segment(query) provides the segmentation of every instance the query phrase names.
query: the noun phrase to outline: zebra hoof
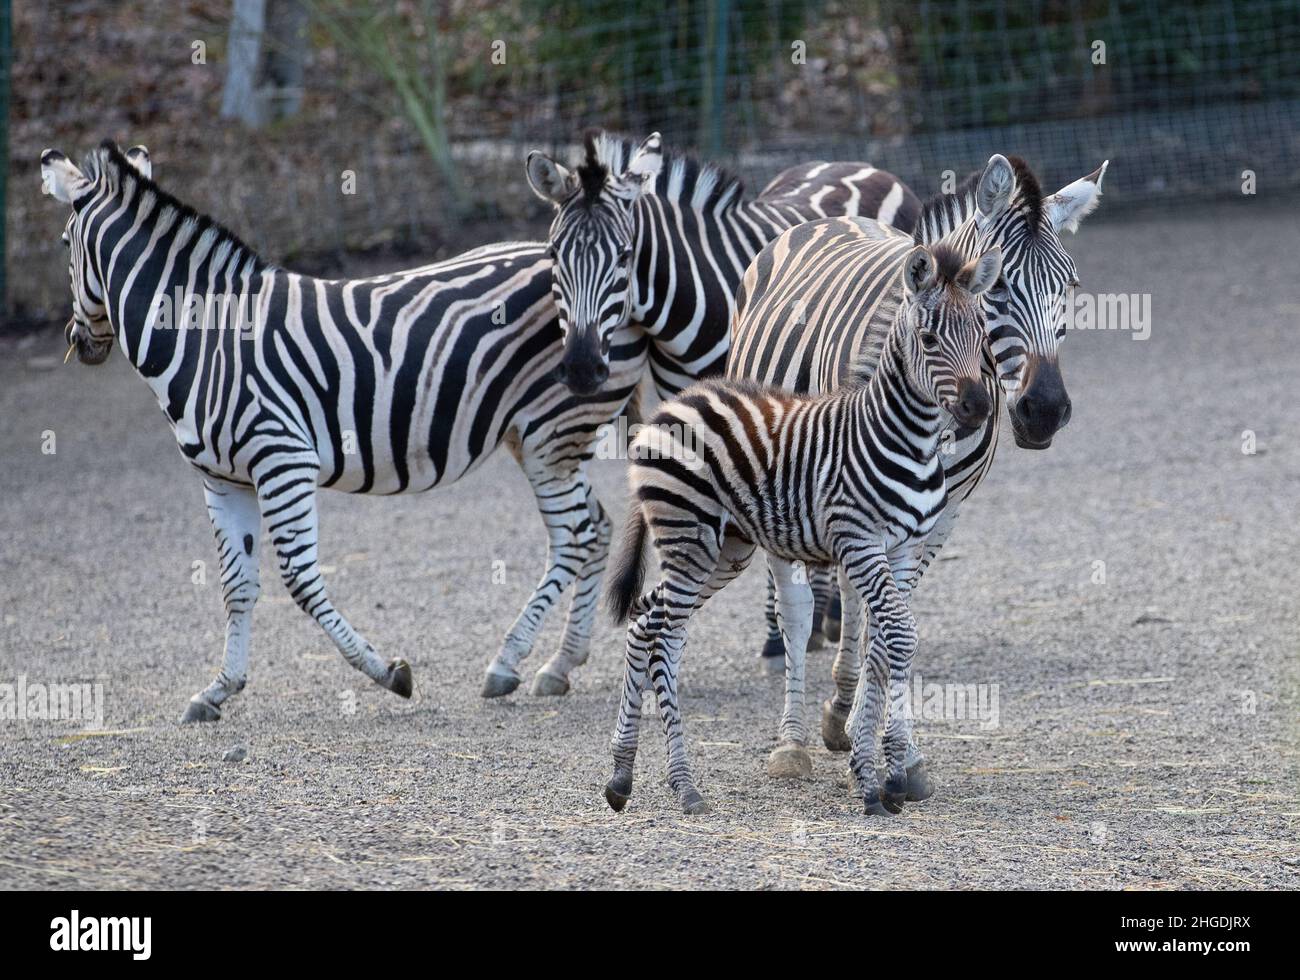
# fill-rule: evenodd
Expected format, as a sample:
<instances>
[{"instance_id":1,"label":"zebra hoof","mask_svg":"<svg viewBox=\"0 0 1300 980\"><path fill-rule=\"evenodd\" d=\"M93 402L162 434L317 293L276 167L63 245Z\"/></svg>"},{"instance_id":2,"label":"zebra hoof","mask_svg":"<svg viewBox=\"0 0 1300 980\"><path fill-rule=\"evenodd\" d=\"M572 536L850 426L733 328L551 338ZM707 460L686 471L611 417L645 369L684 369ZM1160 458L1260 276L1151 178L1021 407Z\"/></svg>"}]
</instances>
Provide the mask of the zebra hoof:
<instances>
[{"instance_id":1,"label":"zebra hoof","mask_svg":"<svg viewBox=\"0 0 1300 980\"><path fill-rule=\"evenodd\" d=\"M783 669L785 653L784 642L780 636L769 636L765 642L760 655L764 662L770 661L780 663Z\"/></svg>"},{"instance_id":2,"label":"zebra hoof","mask_svg":"<svg viewBox=\"0 0 1300 980\"><path fill-rule=\"evenodd\" d=\"M408 699L412 696L413 686L411 668L405 660L397 659L390 662L386 679L382 685L402 698Z\"/></svg>"},{"instance_id":3,"label":"zebra hoof","mask_svg":"<svg viewBox=\"0 0 1300 980\"><path fill-rule=\"evenodd\" d=\"M929 775L925 760L921 760L907 769L907 783L906 800L910 802L924 801L932 795L935 787Z\"/></svg>"},{"instance_id":4,"label":"zebra hoof","mask_svg":"<svg viewBox=\"0 0 1300 980\"><path fill-rule=\"evenodd\" d=\"M535 675L531 686L530 693L535 696L563 696L570 690L570 684L567 678L542 670Z\"/></svg>"},{"instance_id":5,"label":"zebra hoof","mask_svg":"<svg viewBox=\"0 0 1300 980\"><path fill-rule=\"evenodd\" d=\"M485 677L481 692L481 696L485 698L494 698L506 696L514 691L521 682L520 676L515 672L503 673L488 671Z\"/></svg>"},{"instance_id":6,"label":"zebra hoof","mask_svg":"<svg viewBox=\"0 0 1300 980\"><path fill-rule=\"evenodd\" d=\"M681 796L682 811L687 815L693 816L706 814L710 812L710 806L696 789L689 789Z\"/></svg>"},{"instance_id":7,"label":"zebra hoof","mask_svg":"<svg viewBox=\"0 0 1300 980\"><path fill-rule=\"evenodd\" d=\"M610 808L616 812L622 812L630 798L632 787L632 781L630 777L615 776L607 784L605 788L605 798Z\"/></svg>"},{"instance_id":8,"label":"zebra hoof","mask_svg":"<svg viewBox=\"0 0 1300 980\"><path fill-rule=\"evenodd\" d=\"M196 695L188 704L186 709L180 720L180 724L189 724L199 722L213 722L221 720L221 713L218 708Z\"/></svg>"},{"instance_id":9,"label":"zebra hoof","mask_svg":"<svg viewBox=\"0 0 1300 980\"><path fill-rule=\"evenodd\" d=\"M878 797L867 800L864 796L864 812L866 816L889 817L895 815L901 812L901 807L897 809L891 809Z\"/></svg>"},{"instance_id":10,"label":"zebra hoof","mask_svg":"<svg viewBox=\"0 0 1300 980\"><path fill-rule=\"evenodd\" d=\"M900 813L907 798L907 776L903 774L896 777L892 775L885 779L879 795L881 803L892 813Z\"/></svg>"},{"instance_id":11,"label":"zebra hoof","mask_svg":"<svg viewBox=\"0 0 1300 980\"><path fill-rule=\"evenodd\" d=\"M806 650L819 650L825 648L825 636L821 629L814 629L810 634L806 646Z\"/></svg>"},{"instance_id":12,"label":"zebra hoof","mask_svg":"<svg viewBox=\"0 0 1300 980\"><path fill-rule=\"evenodd\" d=\"M775 779L809 779L812 774L812 766L810 754L804 746L796 742L783 742L770 753L768 763L768 776Z\"/></svg>"},{"instance_id":13,"label":"zebra hoof","mask_svg":"<svg viewBox=\"0 0 1300 980\"><path fill-rule=\"evenodd\" d=\"M834 752L847 752L852 748L851 740L846 731L847 715L837 712L832 701L828 699L822 706L822 715L821 730L823 741L827 749Z\"/></svg>"}]
</instances>

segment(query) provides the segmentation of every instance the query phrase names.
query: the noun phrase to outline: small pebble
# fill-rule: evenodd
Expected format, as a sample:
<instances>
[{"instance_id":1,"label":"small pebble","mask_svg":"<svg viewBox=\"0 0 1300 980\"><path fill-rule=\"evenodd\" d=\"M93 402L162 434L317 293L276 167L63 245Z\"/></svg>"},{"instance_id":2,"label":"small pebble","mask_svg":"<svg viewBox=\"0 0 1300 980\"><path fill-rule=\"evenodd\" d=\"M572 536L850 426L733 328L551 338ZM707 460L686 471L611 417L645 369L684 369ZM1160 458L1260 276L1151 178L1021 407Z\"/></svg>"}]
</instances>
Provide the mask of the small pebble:
<instances>
[{"instance_id":1,"label":"small pebble","mask_svg":"<svg viewBox=\"0 0 1300 980\"><path fill-rule=\"evenodd\" d=\"M247 756L247 750L244 746L236 745L225 752L223 756L223 761L233 763L242 762Z\"/></svg>"}]
</instances>

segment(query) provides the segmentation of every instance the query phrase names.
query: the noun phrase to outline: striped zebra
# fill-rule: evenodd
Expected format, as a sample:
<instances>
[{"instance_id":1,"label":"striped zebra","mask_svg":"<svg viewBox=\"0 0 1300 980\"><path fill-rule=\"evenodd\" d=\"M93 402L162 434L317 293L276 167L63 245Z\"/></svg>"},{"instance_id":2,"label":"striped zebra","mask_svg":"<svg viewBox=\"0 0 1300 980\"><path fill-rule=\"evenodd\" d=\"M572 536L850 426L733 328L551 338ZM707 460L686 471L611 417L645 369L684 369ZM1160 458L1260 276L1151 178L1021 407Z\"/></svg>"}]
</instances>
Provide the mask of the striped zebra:
<instances>
[{"instance_id":1,"label":"striped zebra","mask_svg":"<svg viewBox=\"0 0 1300 980\"><path fill-rule=\"evenodd\" d=\"M843 214L864 214L910 232L921 208L918 198L892 175L862 163L810 163L782 172L755 199L746 200L742 182L721 168L664 150L658 132L639 143L594 129L584 135L585 159L572 171L538 150L528 154L526 172L532 191L557 208L547 243L554 268L553 293L566 339L562 369L575 392L588 392L603 384L612 332L633 322L651 339L650 368L660 396L670 397L697 380L724 372L736 289L752 259L765 244L790 227L809 220Z\"/></svg>"},{"instance_id":2,"label":"striped zebra","mask_svg":"<svg viewBox=\"0 0 1300 980\"><path fill-rule=\"evenodd\" d=\"M862 162L811 162L782 171L755 199L746 199L742 182L719 167L664 150L658 132L638 144L597 129L584 133L584 160L572 171L537 150L528 155L526 170L532 191L557 208L548 239L554 270L554 296L567 341L561 371L575 392L592 392L605 382L612 332L634 322L650 339L650 369L660 397L669 397L696 380L722 373L729 345L735 294L747 266L765 244L793 225L834 215L864 215L910 233L920 212L920 201L899 179ZM769 587L767 657L783 654ZM829 598L830 578L820 577L819 606ZM821 618L818 614L813 645L820 643Z\"/></svg>"},{"instance_id":3,"label":"striped zebra","mask_svg":"<svg viewBox=\"0 0 1300 980\"><path fill-rule=\"evenodd\" d=\"M662 406L635 442L630 480L634 503L611 583L610 609L628 624L623 694L612 743L615 769L604 793L611 808L622 811L631 794L643 689L649 677L659 705L668 745L668 782L689 815L706 811L686 754L677 695L677 676L690 617L705 601L741 573L761 546L777 586L779 612L791 676L781 728L782 744L801 748L806 739L801 710L804 650L812 627L813 596L800 562L838 563L877 625L855 701L852 765L868 814L899 813L906 791L905 750L910 741L910 714L903 710L917 633L907 600L929 534L943 511L946 496L944 470L937 457L941 432L949 416L970 428L984 423L993 404L981 379L986 317L979 297L996 282L1002 257L996 248L970 261L943 245L914 247L903 262L901 295L875 369L825 396L800 395L750 381L706 380ZM875 742L884 704L886 674L891 708L884 742L888 777L881 789L875 767ZM650 537L661 570L658 584L641 596L644 544Z\"/></svg>"},{"instance_id":4,"label":"striped zebra","mask_svg":"<svg viewBox=\"0 0 1300 980\"><path fill-rule=\"evenodd\" d=\"M630 329L613 337L610 380L603 393L578 398L554 376L563 343L550 294L550 263L541 243L494 244L421 269L357 280L324 280L291 273L266 262L224 227L179 202L153 182L148 152L139 146L124 154L107 140L78 169L63 154L47 149L40 158L44 190L73 209L66 225L74 310L66 332L82 363L101 363L116 343L155 394L185 457L199 473L218 547L227 629L222 670L188 705L183 721L217 720L224 702L246 684L252 609L259 595L258 540L265 525L286 587L300 608L315 619L351 665L404 698L412 694L411 670L403 659L385 663L331 602L317 560L317 488L376 494L422 491L456 481L475 469L502 443L508 444L532 486L548 535L547 569L488 669L482 694L493 697L513 690L543 618L568 586L575 588L563 640L533 684L545 692L568 686L568 670L586 660L611 526L584 472L600 427L622 411L644 370L646 341Z\"/></svg>"},{"instance_id":5,"label":"striped zebra","mask_svg":"<svg viewBox=\"0 0 1300 980\"><path fill-rule=\"evenodd\" d=\"M1077 267L1061 245L1060 233L1072 230L1098 205L1106 165L1045 198L1036 179L1023 160L994 155L984 170L971 175L952 195L940 195L925 204L912 239L868 219L835 219L798 226L768 245L748 270L740 290L728 376L779 385L799 392L828 393L847 381L861 362L872 363L884 346L894 308L903 296L897 275L913 242L948 246L968 260L995 246L1002 251L1002 278L982 299L989 326L983 369L984 386L996 407L980 427L949 426L941 455L948 483L949 505L927 542L919 576L938 552L955 524L960 504L986 476L995 455L1004 393L1017 446L1045 450L1072 411L1057 363L1057 351L1066 329L1067 301L1078 284ZM858 677L858 636L862 627L860 606L841 578L843 627L834 668L836 695L823 706L822 733L828 749L848 750L850 739L845 730ZM909 750L910 798L924 799L932 790L923 757L913 744ZM806 758L779 758L774 752L768 769L774 775L797 774L807 765Z\"/></svg>"}]
</instances>

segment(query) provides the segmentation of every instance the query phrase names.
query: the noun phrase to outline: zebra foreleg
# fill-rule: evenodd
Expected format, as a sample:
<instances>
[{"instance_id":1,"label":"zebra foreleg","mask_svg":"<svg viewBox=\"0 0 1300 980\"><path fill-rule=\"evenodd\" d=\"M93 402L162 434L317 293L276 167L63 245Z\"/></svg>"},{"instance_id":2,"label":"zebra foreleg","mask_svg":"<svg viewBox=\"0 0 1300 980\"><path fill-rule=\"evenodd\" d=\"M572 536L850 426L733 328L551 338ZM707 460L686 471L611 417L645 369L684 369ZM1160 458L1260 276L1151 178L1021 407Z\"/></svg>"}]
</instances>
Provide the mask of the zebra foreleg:
<instances>
[{"instance_id":1,"label":"zebra foreleg","mask_svg":"<svg viewBox=\"0 0 1300 980\"><path fill-rule=\"evenodd\" d=\"M522 680L517 667L531 651L542 622L563 593L585 567L600 538L587 503L589 485L579 470L560 475L531 471L525 466L548 532L547 567L526 605L508 631L500 649L486 669L481 695L486 698L500 697L513 692Z\"/></svg>"},{"instance_id":2,"label":"zebra foreleg","mask_svg":"<svg viewBox=\"0 0 1300 980\"><path fill-rule=\"evenodd\" d=\"M815 607L814 592L804 565L769 555L768 563L775 586L779 618L785 652L785 705L778 732L778 744L768 758L768 774L774 778L809 778L812 770L811 759L806 747L807 733L804 715L805 667L807 646L812 629Z\"/></svg>"},{"instance_id":3,"label":"zebra foreleg","mask_svg":"<svg viewBox=\"0 0 1300 980\"><path fill-rule=\"evenodd\" d=\"M860 597L844 571L839 569L838 579L841 601L841 624L837 655L832 667L832 675L836 688L835 695L823 703L821 726L823 741L828 750L835 752L848 751L853 747L847 726L854 702L860 673L863 621L863 610Z\"/></svg>"},{"instance_id":4,"label":"zebra foreleg","mask_svg":"<svg viewBox=\"0 0 1300 980\"><path fill-rule=\"evenodd\" d=\"M218 485L205 482L204 491L209 515L215 535L219 559L221 584L227 622L224 654L221 670L209 686L192 697L181 719L182 723L220 720L220 704L244 688L247 678L252 612L260 593L258 558L261 516L257 496L253 489L232 485Z\"/></svg>"},{"instance_id":5,"label":"zebra foreleg","mask_svg":"<svg viewBox=\"0 0 1300 980\"><path fill-rule=\"evenodd\" d=\"M611 522L592 489L587 487L588 510L595 533L586 558L576 578L560 649L547 661L534 677L531 691L532 695L563 695L570 689L570 671L584 664L589 656L592 630L599 601L602 580L607 561L612 530Z\"/></svg>"},{"instance_id":6,"label":"zebra foreleg","mask_svg":"<svg viewBox=\"0 0 1300 980\"><path fill-rule=\"evenodd\" d=\"M413 693L411 669L405 660L397 659L385 664L373 648L334 606L329 598L318 564L318 518L315 481L313 472L309 479L279 479L258 487L262 513L277 556L281 578L298 607L317 621L349 664L383 687L406 699Z\"/></svg>"}]
</instances>

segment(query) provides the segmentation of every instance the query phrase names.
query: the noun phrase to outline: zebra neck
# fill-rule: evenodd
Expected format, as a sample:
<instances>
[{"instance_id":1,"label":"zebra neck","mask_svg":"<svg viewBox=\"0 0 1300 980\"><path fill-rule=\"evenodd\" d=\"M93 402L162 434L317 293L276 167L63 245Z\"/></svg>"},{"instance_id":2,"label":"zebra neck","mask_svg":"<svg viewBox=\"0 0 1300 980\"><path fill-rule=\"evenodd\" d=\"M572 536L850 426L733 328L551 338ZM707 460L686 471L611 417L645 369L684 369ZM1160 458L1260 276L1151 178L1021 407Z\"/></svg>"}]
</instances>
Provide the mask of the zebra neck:
<instances>
[{"instance_id":1,"label":"zebra neck","mask_svg":"<svg viewBox=\"0 0 1300 980\"><path fill-rule=\"evenodd\" d=\"M878 368L859 396L867 425L877 440L887 441L891 450L920 464L922 470L928 470L936 457L943 425L943 414L930 395L917 386L908 367L911 352L908 346L916 342L908 339L904 328L896 325L887 337Z\"/></svg>"},{"instance_id":2,"label":"zebra neck","mask_svg":"<svg viewBox=\"0 0 1300 980\"><path fill-rule=\"evenodd\" d=\"M726 339L736 291L749 264L768 242L802 219L791 208L737 197L702 207L689 200L658 194L643 196L637 203L638 253L632 300L633 317L651 336L679 328L684 320L698 327L690 332L692 339L700 331Z\"/></svg>"}]
</instances>

